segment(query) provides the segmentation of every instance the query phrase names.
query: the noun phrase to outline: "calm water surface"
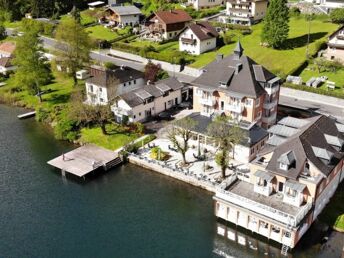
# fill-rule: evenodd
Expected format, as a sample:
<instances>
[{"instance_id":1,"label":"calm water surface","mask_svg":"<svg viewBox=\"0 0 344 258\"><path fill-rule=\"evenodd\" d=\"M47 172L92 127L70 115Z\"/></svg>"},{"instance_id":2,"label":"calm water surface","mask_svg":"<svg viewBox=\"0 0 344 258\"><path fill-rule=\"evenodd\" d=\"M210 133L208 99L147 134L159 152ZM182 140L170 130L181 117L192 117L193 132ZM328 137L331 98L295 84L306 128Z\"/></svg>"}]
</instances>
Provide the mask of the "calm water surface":
<instances>
[{"instance_id":1,"label":"calm water surface","mask_svg":"<svg viewBox=\"0 0 344 258\"><path fill-rule=\"evenodd\" d=\"M48 128L32 119L20 121L15 117L23 110L0 106L0 257L280 257L280 247L263 240L256 240L251 234L230 226L230 230L235 230L238 236L253 244L244 246L216 234L217 222L213 214L212 196L204 191L131 165L123 166L84 183L69 179L64 179L53 169L45 164L48 160L74 147L63 142L56 141ZM291 257L340 257L342 235L333 234L328 245L313 244L309 239L307 248L298 248ZM306 237L313 240L312 231Z\"/></svg>"}]
</instances>

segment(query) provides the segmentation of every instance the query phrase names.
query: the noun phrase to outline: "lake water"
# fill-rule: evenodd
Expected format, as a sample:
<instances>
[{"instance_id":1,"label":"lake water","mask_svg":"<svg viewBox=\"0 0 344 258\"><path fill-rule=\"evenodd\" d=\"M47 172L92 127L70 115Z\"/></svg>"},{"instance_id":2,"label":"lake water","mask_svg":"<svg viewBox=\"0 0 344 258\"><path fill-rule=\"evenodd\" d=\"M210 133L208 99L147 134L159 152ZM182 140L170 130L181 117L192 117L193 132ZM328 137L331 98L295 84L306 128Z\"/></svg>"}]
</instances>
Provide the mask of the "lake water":
<instances>
[{"instance_id":1,"label":"lake water","mask_svg":"<svg viewBox=\"0 0 344 258\"><path fill-rule=\"evenodd\" d=\"M66 143L54 140L50 129L32 119L19 121L16 117L22 110L0 105L0 257L246 257L280 257L280 247L232 225L227 228L237 234L237 240L233 241L217 234L217 221L213 214L212 194L183 183L131 165L122 166L85 182L62 178L59 173L45 164L48 160L74 147ZM340 257L342 246L342 235L336 233L332 234L327 245L316 244L319 239L315 238L316 228L307 233L303 246L296 249L291 257ZM238 239L245 239L245 246L239 243Z\"/></svg>"}]
</instances>

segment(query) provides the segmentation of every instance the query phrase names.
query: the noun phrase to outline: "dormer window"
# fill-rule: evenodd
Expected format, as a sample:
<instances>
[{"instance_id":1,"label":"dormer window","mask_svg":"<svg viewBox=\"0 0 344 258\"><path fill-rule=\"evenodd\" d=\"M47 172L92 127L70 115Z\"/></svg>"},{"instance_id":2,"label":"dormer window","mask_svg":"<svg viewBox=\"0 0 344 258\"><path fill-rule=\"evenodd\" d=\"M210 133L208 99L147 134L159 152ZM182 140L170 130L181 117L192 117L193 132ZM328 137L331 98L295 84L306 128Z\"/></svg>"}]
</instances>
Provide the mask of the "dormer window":
<instances>
[{"instance_id":1,"label":"dormer window","mask_svg":"<svg viewBox=\"0 0 344 258\"><path fill-rule=\"evenodd\" d=\"M290 169L292 165L296 162L296 159L293 151L290 151L283 154L279 157L277 161L279 165L279 169L286 171Z\"/></svg>"}]
</instances>

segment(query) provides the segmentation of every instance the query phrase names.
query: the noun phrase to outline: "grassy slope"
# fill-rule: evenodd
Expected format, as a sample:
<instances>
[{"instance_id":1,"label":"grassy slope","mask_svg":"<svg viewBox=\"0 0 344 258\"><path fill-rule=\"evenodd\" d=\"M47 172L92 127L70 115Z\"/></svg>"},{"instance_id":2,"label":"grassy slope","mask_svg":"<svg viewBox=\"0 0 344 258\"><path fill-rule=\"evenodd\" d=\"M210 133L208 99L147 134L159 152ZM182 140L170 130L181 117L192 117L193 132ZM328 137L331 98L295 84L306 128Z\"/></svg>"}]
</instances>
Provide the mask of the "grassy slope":
<instances>
[{"instance_id":1,"label":"grassy slope","mask_svg":"<svg viewBox=\"0 0 344 258\"><path fill-rule=\"evenodd\" d=\"M281 73L285 75L304 62L306 58L306 47L308 28L307 22L302 18L291 18L290 23L290 28L289 39L287 43L292 48L283 50L275 50L270 48L260 47L260 38L262 27L262 23L252 26L253 33L250 35L240 37L241 42L245 50L245 54L249 56L257 62L263 65L275 73ZM337 29L337 25L321 20L313 20L311 26L311 36L310 53L314 55L316 41L324 41L328 35ZM216 56L216 52L208 52L198 57L196 62L190 66L199 68L204 66L214 60ZM233 43L225 46L218 50L217 52L227 55L231 53L235 45L235 41ZM237 35L238 35L238 32L232 32Z\"/></svg>"},{"instance_id":2,"label":"grassy slope","mask_svg":"<svg viewBox=\"0 0 344 258\"><path fill-rule=\"evenodd\" d=\"M125 35L128 33L128 29L127 28L120 30L116 31L112 31L108 28L106 28L102 25L97 25L95 26L89 27L85 29L86 31L90 33L89 35L93 38L97 39L110 41L115 39L123 35Z\"/></svg>"}]
</instances>

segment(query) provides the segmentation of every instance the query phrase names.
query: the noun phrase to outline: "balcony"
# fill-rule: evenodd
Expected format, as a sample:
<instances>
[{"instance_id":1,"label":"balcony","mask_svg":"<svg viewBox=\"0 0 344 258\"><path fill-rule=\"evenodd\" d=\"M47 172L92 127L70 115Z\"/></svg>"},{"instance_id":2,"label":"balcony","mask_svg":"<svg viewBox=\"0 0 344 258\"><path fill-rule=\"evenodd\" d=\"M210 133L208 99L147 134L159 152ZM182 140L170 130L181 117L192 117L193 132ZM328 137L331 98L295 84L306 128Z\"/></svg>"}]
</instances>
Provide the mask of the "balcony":
<instances>
[{"instance_id":1,"label":"balcony","mask_svg":"<svg viewBox=\"0 0 344 258\"><path fill-rule=\"evenodd\" d=\"M240 103L236 104L232 104L234 103L230 104L225 104L225 105L224 109L228 111L229 111L240 114L244 111L244 105Z\"/></svg>"},{"instance_id":2,"label":"balcony","mask_svg":"<svg viewBox=\"0 0 344 258\"><path fill-rule=\"evenodd\" d=\"M133 114L132 110L127 110L116 106L112 106L111 109L111 110L115 115L122 116L122 115L127 116L132 116Z\"/></svg>"},{"instance_id":3,"label":"balcony","mask_svg":"<svg viewBox=\"0 0 344 258\"><path fill-rule=\"evenodd\" d=\"M268 95L270 95L275 93L279 90L279 86L276 86L272 87L265 87L265 89Z\"/></svg>"},{"instance_id":4,"label":"balcony","mask_svg":"<svg viewBox=\"0 0 344 258\"><path fill-rule=\"evenodd\" d=\"M312 207L312 203L310 202L299 207L292 206L285 203L275 194L268 196L263 196L258 194L254 192L252 184L242 181L238 180L227 190L217 189L214 199L227 202L234 205L239 206L243 208L266 217L280 222L286 225L296 227L305 216Z\"/></svg>"},{"instance_id":5,"label":"balcony","mask_svg":"<svg viewBox=\"0 0 344 258\"><path fill-rule=\"evenodd\" d=\"M214 106L216 102L216 100L214 98L210 97L208 98L200 98L199 101L200 104L208 106Z\"/></svg>"},{"instance_id":6,"label":"balcony","mask_svg":"<svg viewBox=\"0 0 344 258\"><path fill-rule=\"evenodd\" d=\"M272 100L274 101L265 101L263 104L263 108L269 110L277 106L277 100Z\"/></svg>"},{"instance_id":7,"label":"balcony","mask_svg":"<svg viewBox=\"0 0 344 258\"><path fill-rule=\"evenodd\" d=\"M180 38L181 42L183 42L184 43L193 45L196 44L196 40L194 39L182 37Z\"/></svg>"},{"instance_id":8,"label":"balcony","mask_svg":"<svg viewBox=\"0 0 344 258\"><path fill-rule=\"evenodd\" d=\"M275 123L277 115L277 114L275 111L272 115L271 113L270 116L263 116L262 118L262 122L267 124L271 124Z\"/></svg>"}]
</instances>

